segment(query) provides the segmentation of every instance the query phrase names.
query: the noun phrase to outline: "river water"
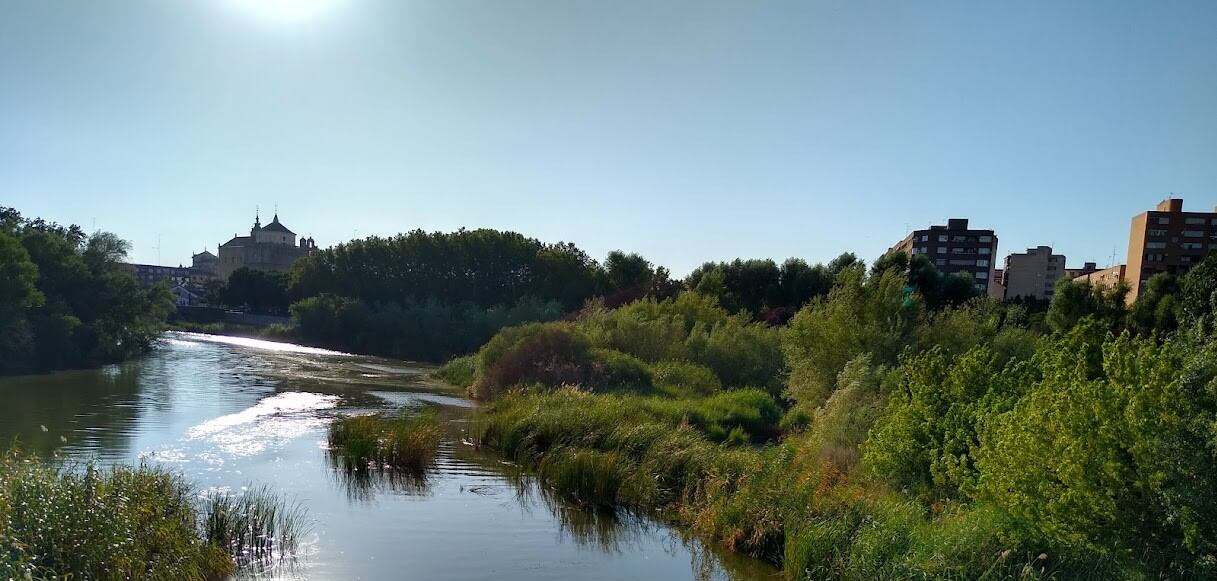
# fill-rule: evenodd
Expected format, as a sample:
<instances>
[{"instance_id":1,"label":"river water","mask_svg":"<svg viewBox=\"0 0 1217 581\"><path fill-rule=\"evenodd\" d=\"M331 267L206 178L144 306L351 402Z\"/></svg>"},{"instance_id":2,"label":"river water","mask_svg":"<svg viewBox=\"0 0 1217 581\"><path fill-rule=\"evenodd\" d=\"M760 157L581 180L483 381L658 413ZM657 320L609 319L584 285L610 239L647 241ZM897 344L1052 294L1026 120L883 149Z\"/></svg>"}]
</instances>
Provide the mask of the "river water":
<instances>
[{"instance_id":1,"label":"river water","mask_svg":"<svg viewBox=\"0 0 1217 581\"><path fill-rule=\"evenodd\" d=\"M99 369L0 379L0 437L6 442L16 438L25 449L67 460L160 464L182 472L202 494L265 484L299 502L307 511L312 528L296 558L244 569L241 577L291 579L537 580L542 579L773 579L777 572L763 563L719 552L648 518L622 513L589 512L553 499L525 473L493 455L463 446L473 412L473 403L426 378L427 368L405 362L352 355L283 343L186 333L167 333L158 349L140 360ZM445 435L437 465L424 481L353 480L327 462L324 443L327 425L335 416L399 408L403 406L433 406L441 419Z\"/></svg>"}]
</instances>

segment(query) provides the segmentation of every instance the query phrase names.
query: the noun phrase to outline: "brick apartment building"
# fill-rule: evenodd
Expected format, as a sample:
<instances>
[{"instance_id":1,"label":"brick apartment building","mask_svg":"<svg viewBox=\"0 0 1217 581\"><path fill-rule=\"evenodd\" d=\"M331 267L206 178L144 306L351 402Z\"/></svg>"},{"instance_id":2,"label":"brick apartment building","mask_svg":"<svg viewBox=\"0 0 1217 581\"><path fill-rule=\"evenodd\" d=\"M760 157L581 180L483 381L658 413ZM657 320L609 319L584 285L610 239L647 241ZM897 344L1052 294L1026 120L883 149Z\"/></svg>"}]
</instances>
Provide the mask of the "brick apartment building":
<instances>
[{"instance_id":1,"label":"brick apartment building","mask_svg":"<svg viewBox=\"0 0 1217 581\"><path fill-rule=\"evenodd\" d=\"M1130 288L1128 299L1130 303L1135 300L1147 280L1155 274L1162 273L1181 275L1203 259L1211 250L1217 250L1217 212L1183 212L1183 199L1168 198L1157 205L1154 210L1144 212L1132 218L1126 269L1123 274Z\"/></svg>"},{"instance_id":2,"label":"brick apartment building","mask_svg":"<svg viewBox=\"0 0 1217 581\"><path fill-rule=\"evenodd\" d=\"M997 249L998 240L993 230L983 230L969 229L969 220L953 218L945 225L934 225L927 229L914 231L888 251L900 251L911 255L918 254L926 255L941 272L950 275L965 273L973 280L977 290L982 293L988 293L990 283L994 278L994 259Z\"/></svg>"}]
</instances>

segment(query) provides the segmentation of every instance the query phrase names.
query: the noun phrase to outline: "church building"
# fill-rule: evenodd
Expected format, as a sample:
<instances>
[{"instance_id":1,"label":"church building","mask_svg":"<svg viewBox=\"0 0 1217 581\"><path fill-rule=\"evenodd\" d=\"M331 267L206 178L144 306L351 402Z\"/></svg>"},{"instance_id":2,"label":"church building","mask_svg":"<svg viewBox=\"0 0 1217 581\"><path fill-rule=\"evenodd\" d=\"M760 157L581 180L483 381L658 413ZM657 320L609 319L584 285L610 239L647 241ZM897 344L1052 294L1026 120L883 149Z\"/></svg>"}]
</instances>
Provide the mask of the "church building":
<instances>
[{"instance_id":1,"label":"church building","mask_svg":"<svg viewBox=\"0 0 1217 581\"><path fill-rule=\"evenodd\" d=\"M219 246L216 272L220 279L225 280L236 270L243 267L267 271L288 271L296 260L309 254L316 249L315 241L311 238L301 238L297 245L296 234L281 223L276 213L271 222L264 227L260 224L260 220L257 216L249 236L236 236Z\"/></svg>"}]
</instances>

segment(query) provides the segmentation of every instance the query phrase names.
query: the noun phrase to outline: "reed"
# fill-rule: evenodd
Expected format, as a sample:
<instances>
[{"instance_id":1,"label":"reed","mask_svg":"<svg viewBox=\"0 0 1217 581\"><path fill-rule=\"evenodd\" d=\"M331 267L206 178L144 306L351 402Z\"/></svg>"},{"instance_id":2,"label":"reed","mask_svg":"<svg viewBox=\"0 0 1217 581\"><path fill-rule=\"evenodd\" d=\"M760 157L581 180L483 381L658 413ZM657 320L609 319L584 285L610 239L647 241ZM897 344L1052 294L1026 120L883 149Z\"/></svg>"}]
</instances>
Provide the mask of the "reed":
<instances>
[{"instance_id":1,"label":"reed","mask_svg":"<svg viewBox=\"0 0 1217 581\"><path fill-rule=\"evenodd\" d=\"M275 493L267 485L248 489L239 494L225 493L211 495L205 500L203 508L203 536L210 543L221 548L234 557L238 564L275 557L286 558L293 556L297 551L301 538L307 534L309 526L303 507L297 503L290 502Z\"/></svg>"},{"instance_id":2,"label":"reed","mask_svg":"<svg viewBox=\"0 0 1217 581\"><path fill-rule=\"evenodd\" d=\"M332 463L350 471L391 469L412 471L418 473L424 472L432 463L438 451L441 435L438 422L433 412L405 410L396 414L378 414L341 417L331 423L328 435L329 453Z\"/></svg>"},{"instance_id":3,"label":"reed","mask_svg":"<svg viewBox=\"0 0 1217 581\"><path fill-rule=\"evenodd\" d=\"M85 579L217 579L232 573L236 564L226 550L200 537L196 498L179 474L149 466L101 468L91 465L54 466L15 451L0 453L0 547L0 579L78 578Z\"/></svg>"}]
</instances>

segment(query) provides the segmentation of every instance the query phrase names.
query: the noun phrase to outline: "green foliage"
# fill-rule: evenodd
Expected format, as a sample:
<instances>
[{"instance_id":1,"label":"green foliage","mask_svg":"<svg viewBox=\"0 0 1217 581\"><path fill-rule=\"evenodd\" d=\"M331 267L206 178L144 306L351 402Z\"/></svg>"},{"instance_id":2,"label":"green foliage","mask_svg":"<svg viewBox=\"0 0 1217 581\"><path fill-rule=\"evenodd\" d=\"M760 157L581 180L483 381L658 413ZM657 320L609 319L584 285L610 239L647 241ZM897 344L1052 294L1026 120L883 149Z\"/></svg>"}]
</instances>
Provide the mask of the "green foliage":
<instances>
[{"instance_id":1,"label":"green foliage","mask_svg":"<svg viewBox=\"0 0 1217 581\"><path fill-rule=\"evenodd\" d=\"M75 226L67 228L40 220L27 220L11 209L0 208L4 218L0 225L0 373L20 373L114 362L137 355L150 347L174 304L166 287L141 287L119 261L124 260L129 244L111 234L99 232L87 237Z\"/></svg>"},{"instance_id":2,"label":"green foliage","mask_svg":"<svg viewBox=\"0 0 1217 581\"><path fill-rule=\"evenodd\" d=\"M1041 534L1065 546L1081 547L1115 559L1135 558L1165 576L1208 577L1217 573L1217 496L1217 461L1211 448L1217 417L1213 348L1191 352L1183 346L1122 337L1105 341L1076 336L1059 340L1038 358L1042 378L1012 410L995 418L982 433L981 487L989 498ZM1101 371L1096 373L1091 357L1077 357L1078 348L1101 349Z\"/></svg>"},{"instance_id":3,"label":"green foliage","mask_svg":"<svg viewBox=\"0 0 1217 581\"><path fill-rule=\"evenodd\" d=\"M1179 317L1181 326L1203 338L1212 338L1217 330L1217 253L1210 252L1202 262L1190 270L1180 281Z\"/></svg>"},{"instance_id":4,"label":"green foliage","mask_svg":"<svg viewBox=\"0 0 1217 581\"><path fill-rule=\"evenodd\" d=\"M847 363L860 355L867 354L876 365L893 365L905 345L911 341L921 305L917 300L907 301L904 276L893 270L883 270L871 277L866 277L863 267L855 266L842 272L835 287L826 298L816 300L799 312L792 320L784 335L782 343L790 373L787 392L794 401L813 409L823 404L835 388L835 380Z\"/></svg>"},{"instance_id":5,"label":"green foliage","mask_svg":"<svg viewBox=\"0 0 1217 581\"><path fill-rule=\"evenodd\" d=\"M294 304L291 309L297 335L304 341L348 351L427 361L441 361L477 350L502 328L527 322L558 319L562 314L562 308L557 302L543 303L527 298L512 306L484 308L471 303L452 304L434 300L423 302L407 301L370 304L362 300L328 295L306 298Z\"/></svg>"},{"instance_id":6,"label":"green foliage","mask_svg":"<svg viewBox=\"0 0 1217 581\"><path fill-rule=\"evenodd\" d=\"M330 425L328 434L329 456L334 463L346 471L380 470L385 467L421 473L433 462L439 447L441 436L439 425L434 413L426 411L405 410L393 415L383 414L338 417Z\"/></svg>"},{"instance_id":7,"label":"green foliage","mask_svg":"<svg viewBox=\"0 0 1217 581\"><path fill-rule=\"evenodd\" d=\"M474 383L476 369L476 355L465 355L450 360L431 374L432 377L458 387L468 388Z\"/></svg>"},{"instance_id":8,"label":"green foliage","mask_svg":"<svg viewBox=\"0 0 1217 581\"><path fill-rule=\"evenodd\" d=\"M1126 315L1125 298L1128 292L1128 287L1122 283L1113 289L1085 282L1077 282L1062 278L1057 283L1051 303L1046 315L1046 321L1052 330L1059 332L1069 331L1085 317L1091 317L1104 322L1114 329L1122 324Z\"/></svg>"},{"instance_id":9,"label":"green foliage","mask_svg":"<svg viewBox=\"0 0 1217 581\"><path fill-rule=\"evenodd\" d=\"M300 540L308 531L306 513L301 505L289 502L275 493L266 485L243 491L239 494L227 493L213 494L206 499L202 509L203 515L202 524L203 536L211 546L221 548L228 554L233 556L238 564L291 555L297 550Z\"/></svg>"},{"instance_id":10,"label":"green foliage","mask_svg":"<svg viewBox=\"0 0 1217 581\"><path fill-rule=\"evenodd\" d=\"M288 290L289 278L288 273L257 270L243 267L232 272L218 293L221 303L228 306L246 308L253 312L272 314L287 314L291 303Z\"/></svg>"},{"instance_id":11,"label":"green foliage","mask_svg":"<svg viewBox=\"0 0 1217 581\"><path fill-rule=\"evenodd\" d=\"M228 575L233 569L232 553L199 537L200 523L190 488L176 475L161 469L117 467L105 470L89 465L70 470L54 468L13 451L0 454L0 542L4 547L4 558L0 559L0 578L169 579L213 579Z\"/></svg>"},{"instance_id":12,"label":"green foliage","mask_svg":"<svg viewBox=\"0 0 1217 581\"><path fill-rule=\"evenodd\" d=\"M715 393L722 389L722 383L712 370L706 366L684 361L662 361L652 366L654 384L667 394L675 396L703 396Z\"/></svg>"}]
</instances>

